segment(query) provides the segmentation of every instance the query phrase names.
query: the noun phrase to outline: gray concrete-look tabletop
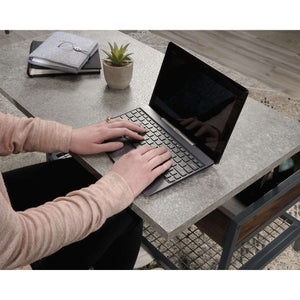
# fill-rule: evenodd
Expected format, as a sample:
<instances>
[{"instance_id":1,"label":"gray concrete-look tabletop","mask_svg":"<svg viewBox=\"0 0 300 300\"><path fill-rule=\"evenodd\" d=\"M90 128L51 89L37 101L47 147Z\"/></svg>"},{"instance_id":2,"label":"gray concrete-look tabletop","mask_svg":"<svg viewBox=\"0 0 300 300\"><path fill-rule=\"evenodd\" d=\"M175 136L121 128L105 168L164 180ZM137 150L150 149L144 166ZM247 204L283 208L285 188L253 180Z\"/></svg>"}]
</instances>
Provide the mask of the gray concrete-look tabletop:
<instances>
[{"instance_id":1,"label":"gray concrete-look tabletop","mask_svg":"<svg viewBox=\"0 0 300 300\"><path fill-rule=\"evenodd\" d=\"M263 105L252 99L248 98L220 163L150 197L139 196L130 207L143 218L165 238L171 238L178 234L232 197L292 155L300 151L300 125L295 121ZM140 106L147 105L151 96L163 58L163 54L117 31L71 31L74 33L94 39L99 43L99 49L108 49L107 42L130 43L129 50L133 52L134 66L133 78L129 88L121 91L111 90L107 87L103 74L97 75L70 75L53 77L29 78L26 74L27 58L31 40L21 42L6 46L0 47L0 92L11 101L27 115L54 120L77 128L105 120L107 116L114 116ZM99 177L104 174L111 168L112 163L104 152L103 154L84 156L75 156L83 165ZM41 36L39 40L43 40L48 36Z\"/></svg>"}]
</instances>

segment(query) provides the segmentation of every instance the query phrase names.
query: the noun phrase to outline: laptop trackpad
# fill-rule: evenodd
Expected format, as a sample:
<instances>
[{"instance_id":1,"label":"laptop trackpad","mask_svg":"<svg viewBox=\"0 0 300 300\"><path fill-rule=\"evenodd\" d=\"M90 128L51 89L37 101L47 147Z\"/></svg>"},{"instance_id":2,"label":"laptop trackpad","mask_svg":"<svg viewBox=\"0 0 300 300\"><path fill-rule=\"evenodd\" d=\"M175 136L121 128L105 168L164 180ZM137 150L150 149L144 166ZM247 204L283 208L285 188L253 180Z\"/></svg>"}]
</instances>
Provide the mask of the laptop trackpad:
<instances>
[{"instance_id":1,"label":"laptop trackpad","mask_svg":"<svg viewBox=\"0 0 300 300\"><path fill-rule=\"evenodd\" d=\"M121 149L111 152L107 152L107 153L111 159L115 162L119 160L123 155L135 149L131 144L127 143L125 143L123 147Z\"/></svg>"}]
</instances>

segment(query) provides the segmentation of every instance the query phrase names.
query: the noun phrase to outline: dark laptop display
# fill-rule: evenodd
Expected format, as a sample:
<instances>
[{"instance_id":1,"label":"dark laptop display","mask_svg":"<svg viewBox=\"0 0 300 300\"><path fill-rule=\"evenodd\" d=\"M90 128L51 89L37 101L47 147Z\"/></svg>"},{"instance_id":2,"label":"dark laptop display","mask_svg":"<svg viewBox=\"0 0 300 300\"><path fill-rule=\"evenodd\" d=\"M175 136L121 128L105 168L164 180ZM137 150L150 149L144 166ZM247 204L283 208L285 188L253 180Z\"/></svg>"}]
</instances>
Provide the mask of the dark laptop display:
<instances>
[{"instance_id":1,"label":"dark laptop display","mask_svg":"<svg viewBox=\"0 0 300 300\"><path fill-rule=\"evenodd\" d=\"M149 106L135 109L120 116L120 117L141 123L147 130L144 142L128 141L123 148L109 154L114 161L118 160L122 155L136 147L145 144L156 146L166 145L172 153L173 165L167 172L155 180L143 193L146 195L150 195L206 168L215 163L219 162L238 118L248 94L248 90L173 43L170 42L167 49L150 102Z\"/></svg>"},{"instance_id":2,"label":"dark laptop display","mask_svg":"<svg viewBox=\"0 0 300 300\"><path fill-rule=\"evenodd\" d=\"M198 147L214 160L215 164L220 160L248 93L246 89L174 44L170 43L165 56L150 103L150 107L154 109L161 116L165 118L191 140Z\"/></svg>"}]
</instances>

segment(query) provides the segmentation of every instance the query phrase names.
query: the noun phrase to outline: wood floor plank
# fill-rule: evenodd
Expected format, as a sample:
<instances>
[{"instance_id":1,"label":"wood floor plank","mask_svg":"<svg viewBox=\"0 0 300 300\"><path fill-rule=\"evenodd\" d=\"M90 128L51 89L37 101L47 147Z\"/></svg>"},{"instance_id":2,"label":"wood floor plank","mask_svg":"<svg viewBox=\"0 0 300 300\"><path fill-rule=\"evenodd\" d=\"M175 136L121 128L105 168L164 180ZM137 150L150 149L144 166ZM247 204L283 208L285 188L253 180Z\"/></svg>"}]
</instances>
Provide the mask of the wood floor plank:
<instances>
[{"instance_id":1,"label":"wood floor plank","mask_svg":"<svg viewBox=\"0 0 300 300\"><path fill-rule=\"evenodd\" d=\"M186 31L182 30L166 31L153 31L153 33L184 46L188 49L193 51L224 66L261 81L270 86L278 90L293 96L300 97L300 48L297 48L299 38L300 42L300 31L293 32L293 36L296 40L292 49L286 48L287 40L284 45L274 43L255 35L255 32L247 31L206 31L190 30ZM288 43L292 44L292 40ZM274 37L276 33L273 32Z\"/></svg>"},{"instance_id":2,"label":"wood floor plank","mask_svg":"<svg viewBox=\"0 0 300 300\"><path fill-rule=\"evenodd\" d=\"M221 41L230 45L230 47L239 49L240 53L244 53L245 54L249 52L249 57L254 59L256 58L262 61L266 61L268 63L280 65L287 68L294 69L295 73L297 70L300 72L299 54L298 56L297 53L283 49L280 47L276 47L268 43L260 41L254 38L249 39L249 36L248 36L242 32L237 33L236 31L227 31L221 32L217 31L213 33L216 39L223 40Z\"/></svg>"}]
</instances>

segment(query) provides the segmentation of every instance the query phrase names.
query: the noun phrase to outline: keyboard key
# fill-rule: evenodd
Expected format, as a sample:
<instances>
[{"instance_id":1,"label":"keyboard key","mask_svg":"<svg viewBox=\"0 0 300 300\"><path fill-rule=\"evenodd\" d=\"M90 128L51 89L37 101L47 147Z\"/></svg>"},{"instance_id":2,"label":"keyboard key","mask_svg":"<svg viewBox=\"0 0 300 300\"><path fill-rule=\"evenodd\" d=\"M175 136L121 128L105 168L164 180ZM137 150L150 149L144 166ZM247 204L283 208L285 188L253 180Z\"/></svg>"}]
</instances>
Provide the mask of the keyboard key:
<instances>
[{"instance_id":1,"label":"keyboard key","mask_svg":"<svg viewBox=\"0 0 300 300\"><path fill-rule=\"evenodd\" d=\"M184 161L180 161L179 164L179 166L184 167L186 166L186 163Z\"/></svg>"},{"instance_id":2,"label":"keyboard key","mask_svg":"<svg viewBox=\"0 0 300 300\"><path fill-rule=\"evenodd\" d=\"M189 163L188 161L188 165L194 170L197 170L199 168L194 162L190 161Z\"/></svg>"},{"instance_id":3,"label":"keyboard key","mask_svg":"<svg viewBox=\"0 0 300 300\"><path fill-rule=\"evenodd\" d=\"M184 156L184 153L180 151L176 154L181 158Z\"/></svg>"},{"instance_id":4,"label":"keyboard key","mask_svg":"<svg viewBox=\"0 0 300 300\"><path fill-rule=\"evenodd\" d=\"M177 163L178 163L182 160L177 156L176 156L172 158L174 159L173 160Z\"/></svg>"},{"instance_id":5,"label":"keyboard key","mask_svg":"<svg viewBox=\"0 0 300 300\"><path fill-rule=\"evenodd\" d=\"M203 163L199 161L197 161L197 165L200 167L204 166L203 165Z\"/></svg>"},{"instance_id":6,"label":"keyboard key","mask_svg":"<svg viewBox=\"0 0 300 300\"><path fill-rule=\"evenodd\" d=\"M176 169L172 169L171 171L170 169L170 174L174 176L174 175L178 173L174 170Z\"/></svg>"},{"instance_id":7,"label":"keyboard key","mask_svg":"<svg viewBox=\"0 0 300 300\"><path fill-rule=\"evenodd\" d=\"M149 137L151 137L155 134L151 131L147 131L147 136Z\"/></svg>"},{"instance_id":8,"label":"keyboard key","mask_svg":"<svg viewBox=\"0 0 300 300\"><path fill-rule=\"evenodd\" d=\"M176 179L172 176L170 177L168 177L167 180L170 184L171 183L175 181Z\"/></svg>"},{"instance_id":9,"label":"keyboard key","mask_svg":"<svg viewBox=\"0 0 300 300\"><path fill-rule=\"evenodd\" d=\"M189 173L193 172L193 170L187 165L184 167L183 167L186 172Z\"/></svg>"},{"instance_id":10,"label":"keyboard key","mask_svg":"<svg viewBox=\"0 0 300 300\"><path fill-rule=\"evenodd\" d=\"M185 176L187 174L186 171L179 166L177 166L179 165L175 166L175 170L182 176Z\"/></svg>"},{"instance_id":11,"label":"keyboard key","mask_svg":"<svg viewBox=\"0 0 300 300\"><path fill-rule=\"evenodd\" d=\"M187 156L185 156L182 158L184 162L186 162L190 161L190 158Z\"/></svg>"},{"instance_id":12,"label":"keyboard key","mask_svg":"<svg viewBox=\"0 0 300 300\"><path fill-rule=\"evenodd\" d=\"M181 177L177 172L174 176L175 179L177 180L181 178Z\"/></svg>"},{"instance_id":13,"label":"keyboard key","mask_svg":"<svg viewBox=\"0 0 300 300\"><path fill-rule=\"evenodd\" d=\"M171 150L175 153L178 153L179 151L179 150L176 146Z\"/></svg>"}]
</instances>

